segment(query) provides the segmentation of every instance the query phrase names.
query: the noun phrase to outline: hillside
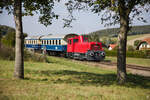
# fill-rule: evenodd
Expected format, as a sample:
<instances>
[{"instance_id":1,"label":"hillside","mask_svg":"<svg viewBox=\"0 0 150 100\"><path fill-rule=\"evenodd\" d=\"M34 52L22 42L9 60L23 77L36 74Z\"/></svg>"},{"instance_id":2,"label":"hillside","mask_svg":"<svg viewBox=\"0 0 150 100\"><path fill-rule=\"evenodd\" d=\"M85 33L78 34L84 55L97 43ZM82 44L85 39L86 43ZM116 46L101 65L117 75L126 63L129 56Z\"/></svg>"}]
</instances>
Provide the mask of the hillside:
<instances>
[{"instance_id":1,"label":"hillside","mask_svg":"<svg viewBox=\"0 0 150 100\"><path fill-rule=\"evenodd\" d=\"M142 26L133 26L129 32L128 35L135 35L142 34L146 34L150 33L150 25L144 25ZM111 28L109 29L99 30L88 34L91 34L89 35L93 34L97 34L102 37L102 36L106 36L117 37L117 35L119 32L119 28Z\"/></svg>"},{"instance_id":2,"label":"hillside","mask_svg":"<svg viewBox=\"0 0 150 100\"><path fill-rule=\"evenodd\" d=\"M7 34L8 33L15 32L15 29L11 27L4 25L0 25L0 34L2 34L2 36Z\"/></svg>"}]
</instances>

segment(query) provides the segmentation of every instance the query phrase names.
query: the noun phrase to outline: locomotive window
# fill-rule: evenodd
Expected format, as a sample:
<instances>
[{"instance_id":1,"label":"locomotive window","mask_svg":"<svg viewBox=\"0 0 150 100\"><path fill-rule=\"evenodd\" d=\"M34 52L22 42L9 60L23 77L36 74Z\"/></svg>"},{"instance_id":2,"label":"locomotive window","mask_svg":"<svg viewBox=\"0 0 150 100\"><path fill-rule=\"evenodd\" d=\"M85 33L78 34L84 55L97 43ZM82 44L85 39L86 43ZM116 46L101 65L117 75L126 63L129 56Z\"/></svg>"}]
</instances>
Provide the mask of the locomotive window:
<instances>
[{"instance_id":1,"label":"locomotive window","mask_svg":"<svg viewBox=\"0 0 150 100\"><path fill-rule=\"evenodd\" d=\"M71 44L72 43L71 40L68 40L68 44Z\"/></svg>"},{"instance_id":2,"label":"locomotive window","mask_svg":"<svg viewBox=\"0 0 150 100\"><path fill-rule=\"evenodd\" d=\"M73 39L73 43L74 43L78 42L78 39Z\"/></svg>"}]
</instances>

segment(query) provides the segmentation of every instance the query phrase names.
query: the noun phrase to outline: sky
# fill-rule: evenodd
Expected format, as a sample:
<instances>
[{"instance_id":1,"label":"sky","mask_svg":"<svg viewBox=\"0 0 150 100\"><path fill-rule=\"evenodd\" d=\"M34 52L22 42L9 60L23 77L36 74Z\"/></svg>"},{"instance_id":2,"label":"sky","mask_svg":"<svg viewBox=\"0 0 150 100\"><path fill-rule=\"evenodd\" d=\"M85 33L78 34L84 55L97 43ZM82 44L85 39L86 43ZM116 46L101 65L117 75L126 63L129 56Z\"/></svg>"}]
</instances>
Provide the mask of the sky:
<instances>
[{"instance_id":1,"label":"sky","mask_svg":"<svg viewBox=\"0 0 150 100\"><path fill-rule=\"evenodd\" d=\"M72 22L72 28L63 28L64 23L62 19L67 17L68 15L67 11L64 6L63 3L59 3L61 4L56 4L54 8L54 11L60 15L60 18L57 20L53 20L53 24L47 27L46 27L38 22L38 18L39 16L40 15L36 14L33 16L27 16L23 17L22 22L23 20L23 32L28 33L29 36L45 35L50 34L67 34L72 33L81 34L85 34L99 30L104 29L112 28L115 27L119 27L119 25L117 25L109 27L104 27L104 24L101 24L101 19L100 21L101 16L99 16L96 14L94 14L89 11L77 11L74 13L76 20ZM1 14L0 15L0 25L5 25L10 26L15 28L15 25L13 15L9 15L8 16L7 11L3 10L5 11ZM150 12L148 13L143 13L142 15L147 21L147 23L144 23L139 21L135 19L132 24L132 26L139 25L150 25Z\"/></svg>"}]
</instances>

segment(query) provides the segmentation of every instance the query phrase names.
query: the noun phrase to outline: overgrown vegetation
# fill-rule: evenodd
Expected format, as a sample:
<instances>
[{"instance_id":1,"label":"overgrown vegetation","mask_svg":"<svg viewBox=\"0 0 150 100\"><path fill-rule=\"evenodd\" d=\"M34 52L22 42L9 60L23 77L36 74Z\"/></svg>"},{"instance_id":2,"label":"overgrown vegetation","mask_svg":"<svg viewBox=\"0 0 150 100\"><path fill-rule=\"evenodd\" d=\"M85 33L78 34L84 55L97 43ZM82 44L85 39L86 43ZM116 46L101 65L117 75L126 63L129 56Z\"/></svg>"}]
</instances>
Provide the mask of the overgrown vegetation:
<instances>
[{"instance_id":1,"label":"overgrown vegetation","mask_svg":"<svg viewBox=\"0 0 150 100\"><path fill-rule=\"evenodd\" d=\"M28 50L24 50L24 59L25 61L40 62L50 62L47 60L47 56L40 54L35 53L27 51ZM7 60L15 60L15 53L14 48L6 47L7 46L2 46L0 50L0 59Z\"/></svg>"},{"instance_id":2,"label":"overgrown vegetation","mask_svg":"<svg viewBox=\"0 0 150 100\"><path fill-rule=\"evenodd\" d=\"M81 63L63 58L51 57L47 58L52 62L50 63L29 62L25 62L25 79L23 80L15 80L12 78L13 72L13 67L14 63L15 62L11 61L0 60L0 99L2 100L9 99L14 100L18 99L25 100L29 99L30 100L32 99L37 100L69 100L83 100L136 100L146 100L150 98L149 96L150 82L149 78L146 78L141 76L129 74L127 83L123 86L117 84L116 79L116 72L112 70L108 70L97 67L91 66ZM141 91L143 92L138 92Z\"/></svg>"}]
</instances>

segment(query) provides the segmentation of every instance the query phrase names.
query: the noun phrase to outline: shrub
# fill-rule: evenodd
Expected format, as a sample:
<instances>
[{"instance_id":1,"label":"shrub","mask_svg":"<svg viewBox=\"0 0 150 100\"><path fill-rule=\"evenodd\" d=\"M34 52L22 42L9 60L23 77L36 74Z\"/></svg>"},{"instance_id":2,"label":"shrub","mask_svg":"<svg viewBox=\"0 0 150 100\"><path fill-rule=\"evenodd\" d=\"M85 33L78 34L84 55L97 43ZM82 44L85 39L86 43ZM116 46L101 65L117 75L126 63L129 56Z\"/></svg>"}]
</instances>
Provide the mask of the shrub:
<instances>
[{"instance_id":1,"label":"shrub","mask_svg":"<svg viewBox=\"0 0 150 100\"><path fill-rule=\"evenodd\" d=\"M139 58L150 58L150 50L139 50L141 51L137 50L135 51L127 51L126 53L126 57L130 57ZM110 50L105 50L106 54L106 56L117 56L117 51L115 50L108 51Z\"/></svg>"},{"instance_id":2,"label":"shrub","mask_svg":"<svg viewBox=\"0 0 150 100\"><path fill-rule=\"evenodd\" d=\"M135 40L134 42L134 46L137 47L141 41L142 40Z\"/></svg>"},{"instance_id":3,"label":"shrub","mask_svg":"<svg viewBox=\"0 0 150 100\"><path fill-rule=\"evenodd\" d=\"M6 46L1 46L0 51L0 59L9 60L14 60L15 58L15 53L14 48L4 47Z\"/></svg>"},{"instance_id":4,"label":"shrub","mask_svg":"<svg viewBox=\"0 0 150 100\"><path fill-rule=\"evenodd\" d=\"M30 52L26 50L24 50L24 60L27 61L41 62L49 62L46 56L47 55L44 55L36 53Z\"/></svg>"},{"instance_id":5,"label":"shrub","mask_svg":"<svg viewBox=\"0 0 150 100\"><path fill-rule=\"evenodd\" d=\"M46 56L45 56L41 54L32 53L25 50L24 51L24 60L27 61L42 62L49 62ZM15 60L15 49L13 48L11 48L4 46L3 45L0 49L0 59L7 60Z\"/></svg>"},{"instance_id":6,"label":"shrub","mask_svg":"<svg viewBox=\"0 0 150 100\"><path fill-rule=\"evenodd\" d=\"M127 49L129 50L127 51L134 51L136 49L131 45L129 45Z\"/></svg>"}]
</instances>

